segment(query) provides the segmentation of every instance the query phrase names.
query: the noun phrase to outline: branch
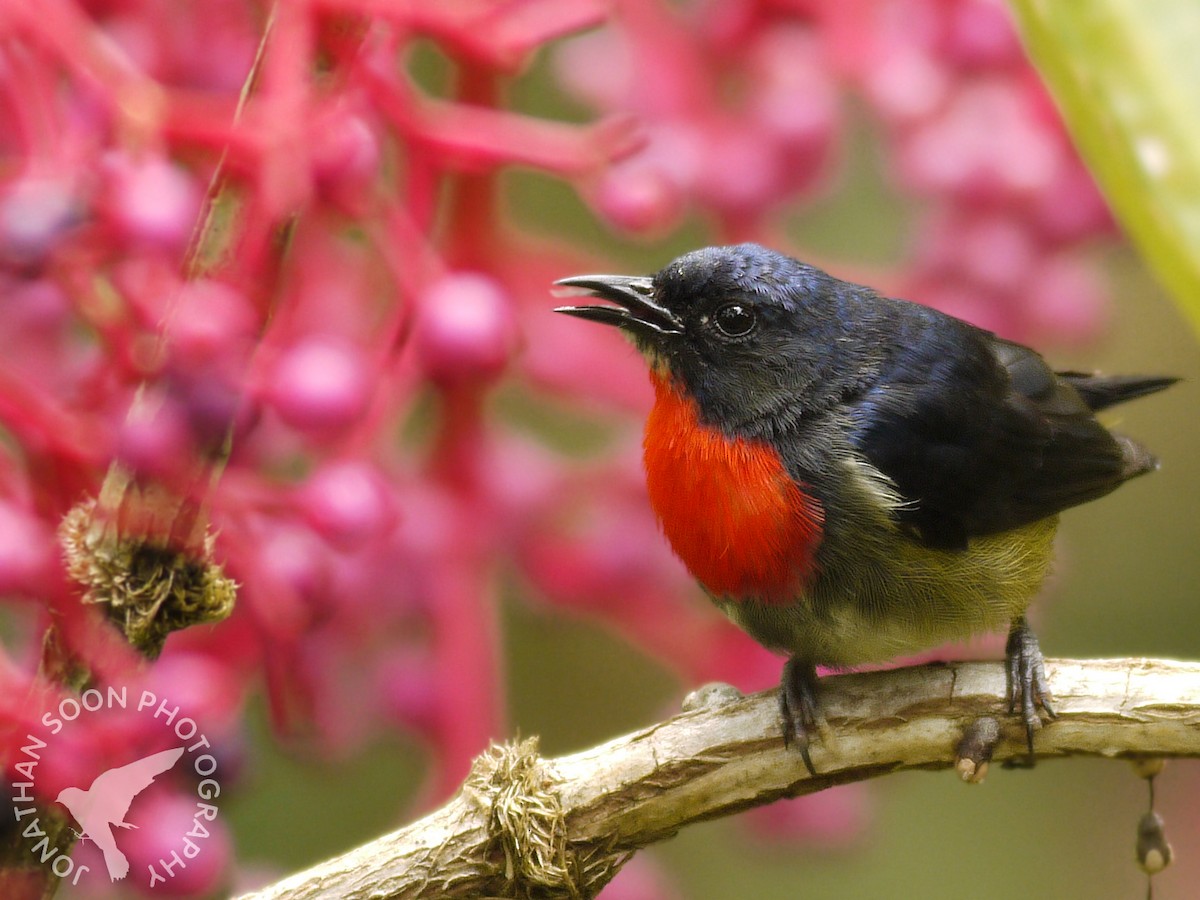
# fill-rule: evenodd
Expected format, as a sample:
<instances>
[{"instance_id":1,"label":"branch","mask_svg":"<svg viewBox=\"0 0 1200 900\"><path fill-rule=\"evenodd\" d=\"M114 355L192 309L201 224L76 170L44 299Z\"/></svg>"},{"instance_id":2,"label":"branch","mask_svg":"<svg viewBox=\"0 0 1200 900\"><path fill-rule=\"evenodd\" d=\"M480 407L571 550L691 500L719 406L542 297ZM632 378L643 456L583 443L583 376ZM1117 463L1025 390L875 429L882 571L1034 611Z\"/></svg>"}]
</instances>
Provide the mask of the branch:
<instances>
[{"instance_id":1,"label":"branch","mask_svg":"<svg viewBox=\"0 0 1200 900\"><path fill-rule=\"evenodd\" d=\"M821 703L829 724L811 750L818 777L809 776L797 751L782 746L775 690L746 697L714 690L702 706L586 751L553 759L538 757L535 739L491 749L477 759L463 788L443 807L406 827L240 899L245 900L358 898L374 900L485 897L587 898L595 895L636 849L671 836L688 823L728 815L782 797L801 795L902 770L959 767L965 779L974 771L959 761L965 736L988 735L985 747L967 753L977 762L1026 759L1024 728L1005 711L1003 666L989 661L931 665L822 679ZM1059 716L1035 736L1035 756L1040 759L1078 755L1113 757L1200 756L1200 664L1148 659L1046 661Z\"/></svg>"}]
</instances>

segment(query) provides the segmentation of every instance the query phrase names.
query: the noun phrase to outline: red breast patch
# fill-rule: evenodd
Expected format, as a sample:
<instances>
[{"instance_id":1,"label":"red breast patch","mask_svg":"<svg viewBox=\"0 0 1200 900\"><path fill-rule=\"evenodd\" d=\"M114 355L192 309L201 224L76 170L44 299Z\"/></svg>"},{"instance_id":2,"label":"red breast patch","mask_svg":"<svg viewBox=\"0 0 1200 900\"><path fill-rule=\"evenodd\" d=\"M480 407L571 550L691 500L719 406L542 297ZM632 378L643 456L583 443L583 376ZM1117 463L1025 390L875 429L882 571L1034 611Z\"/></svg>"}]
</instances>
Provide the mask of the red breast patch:
<instances>
[{"instance_id":1,"label":"red breast patch","mask_svg":"<svg viewBox=\"0 0 1200 900\"><path fill-rule=\"evenodd\" d=\"M737 599L753 597L767 603L793 603L813 572L815 552L821 540L823 511L817 501L789 476L777 451L764 442L728 437L715 428L700 423L695 401L681 392L667 377L652 373L657 399L645 426L644 457L650 501L669 543L694 577L713 594Z\"/></svg>"}]
</instances>

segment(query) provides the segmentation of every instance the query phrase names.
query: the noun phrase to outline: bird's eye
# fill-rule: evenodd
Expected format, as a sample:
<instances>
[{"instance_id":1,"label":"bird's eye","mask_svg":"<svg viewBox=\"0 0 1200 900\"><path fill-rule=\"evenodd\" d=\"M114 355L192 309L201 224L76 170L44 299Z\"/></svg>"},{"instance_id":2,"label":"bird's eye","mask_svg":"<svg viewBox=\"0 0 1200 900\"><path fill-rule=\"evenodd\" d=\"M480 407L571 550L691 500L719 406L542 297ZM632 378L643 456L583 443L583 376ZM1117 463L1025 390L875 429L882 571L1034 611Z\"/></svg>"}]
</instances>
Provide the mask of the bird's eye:
<instances>
[{"instance_id":1,"label":"bird's eye","mask_svg":"<svg viewBox=\"0 0 1200 900\"><path fill-rule=\"evenodd\" d=\"M718 309L713 316L713 320L718 330L724 335L731 338L742 337L750 333L754 329L757 320L755 313L751 308L739 303L729 303Z\"/></svg>"}]
</instances>

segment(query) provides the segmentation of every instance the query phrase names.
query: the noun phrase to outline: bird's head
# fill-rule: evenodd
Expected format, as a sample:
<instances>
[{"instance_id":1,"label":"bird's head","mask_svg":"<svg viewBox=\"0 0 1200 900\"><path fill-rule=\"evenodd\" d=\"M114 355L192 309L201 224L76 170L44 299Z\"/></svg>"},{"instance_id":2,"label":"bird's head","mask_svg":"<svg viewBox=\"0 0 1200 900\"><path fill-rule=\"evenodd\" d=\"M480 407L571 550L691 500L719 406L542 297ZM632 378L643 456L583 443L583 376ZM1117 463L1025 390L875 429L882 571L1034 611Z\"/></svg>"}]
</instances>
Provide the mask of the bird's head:
<instances>
[{"instance_id":1,"label":"bird's head","mask_svg":"<svg viewBox=\"0 0 1200 900\"><path fill-rule=\"evenodd\" d=\"M795 418L832 404L859 377L857 329L871 313L860 302L867 289L843 282L807 264L754 244L699 249L675 259L653 276L590 275L567 278L556 283L566 289L607 301L604 305L563 306L556 311L588 320L616 326L630 336L658 374L670 378L698 402L703 419L737 429L753 427L765 417L784 415Z\"/></svg>"},{"instance_id":2,"label":"bird's head","mask_svg":"<svg viewBox=\"0 0 1200 900\"><path fill-rule=\"evenodd\" d=\"M76 787L67 787L62 789L56 799L56 802L68 808L77 819L84 813L84 808L88 800L88 795L86 791Z\"/></svg>"}]
</instances>

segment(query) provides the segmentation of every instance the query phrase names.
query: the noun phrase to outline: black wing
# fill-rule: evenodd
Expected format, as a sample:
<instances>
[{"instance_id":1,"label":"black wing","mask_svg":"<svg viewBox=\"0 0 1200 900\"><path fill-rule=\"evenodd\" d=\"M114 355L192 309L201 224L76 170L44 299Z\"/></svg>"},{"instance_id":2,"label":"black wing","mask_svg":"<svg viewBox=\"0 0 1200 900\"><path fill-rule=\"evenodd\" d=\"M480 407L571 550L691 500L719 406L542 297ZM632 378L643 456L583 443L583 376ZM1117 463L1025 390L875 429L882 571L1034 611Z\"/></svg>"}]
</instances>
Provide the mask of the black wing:
<instances>
[{"instance_id":1,"label":"black wing","mask_svg":"<svg viewBox=\"0 0 1200 900\"><path fill-rule=\"evenodd\" d=\"M1012 529L1107 494L1129 478L1155 467L1155 458L1133 441L1112 434L1094 418L1093 409L1167 386L1169 379L1115 380L1075 373L1055 374L1036 352L960 322L924 315L920 336L893 354L880 378L856 399L852 442L879 470L891 478L908 503L898 515L929 544L949 548L963 548L970 537Z\"/></svg>"}]
</instances>

